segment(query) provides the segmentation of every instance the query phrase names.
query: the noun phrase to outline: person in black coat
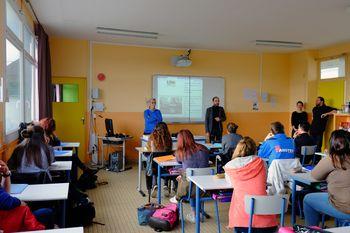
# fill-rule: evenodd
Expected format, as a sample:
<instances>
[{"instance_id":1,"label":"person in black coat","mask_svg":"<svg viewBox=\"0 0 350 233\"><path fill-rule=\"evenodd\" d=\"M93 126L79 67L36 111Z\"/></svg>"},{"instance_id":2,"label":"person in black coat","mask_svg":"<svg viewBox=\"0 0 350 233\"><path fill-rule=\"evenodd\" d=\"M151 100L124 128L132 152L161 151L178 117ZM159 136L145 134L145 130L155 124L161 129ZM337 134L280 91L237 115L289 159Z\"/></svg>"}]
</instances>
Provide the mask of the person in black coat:
<instances>
[{"instance_id":1,"label":"person in black coat","mask_svg":"<svg viewBox=\"0 0 350 233\"><path fill-rule=\"evenodd\" d=\"M310 133L311 137L313 137L313 138L316 143L317 147L316 152L320 152L322 148L323 137L324 131L325 131L328 119L328 116L331 115L335 114L337 109L326 105L323 97L317 97L316 101L316 105L313 109L312 111L313 115L313 119L311 124Z\"/></svg>"},{"instance_id":2,"label":"person in black coat","mask_svg":"<svg viewBox=\"0 0 350 233\"><path fill-rule=\"evenodd\" d=\"M299 124L302 123L308 122L307 112L303 111L304 105L302 101L298 101L296 107L297 109L298 110L293 112L291 117L292 131L292 135L293 137L295 133L298 129Z\"/></svg>"},{"instance_id":3,"label":"person in black coat","mask_svg":"<svg viewBox=\"0 0 350 233\"><path fill-rule=\"evenodd\" d=\"M208 108L207 108L206 112L205 121L205 128L206 134L210 142L221 142L223 130L222 121L223 123L226 119L224 108L220 106L220 101L219 97L216 96L212 98L213 106Z\"/></svg>"},{"instance_id":4,"label":"person in black coat","mask_svg":"<svg viewBox=\"0 0 350 233\"><path fill-rule=\"evenodd\" d=\"M294 135L295 152L295 156L301 160L299 161L302 161L301 148L303 146L312 146L316 145L316 143L310 135L309 136L310 124L307 122L302 122L304 123L300 123L298 129ZM312 159L313 158L307 157L306 157L304 162L307 164L309 164Z\"/></svg>"}]
</instances>

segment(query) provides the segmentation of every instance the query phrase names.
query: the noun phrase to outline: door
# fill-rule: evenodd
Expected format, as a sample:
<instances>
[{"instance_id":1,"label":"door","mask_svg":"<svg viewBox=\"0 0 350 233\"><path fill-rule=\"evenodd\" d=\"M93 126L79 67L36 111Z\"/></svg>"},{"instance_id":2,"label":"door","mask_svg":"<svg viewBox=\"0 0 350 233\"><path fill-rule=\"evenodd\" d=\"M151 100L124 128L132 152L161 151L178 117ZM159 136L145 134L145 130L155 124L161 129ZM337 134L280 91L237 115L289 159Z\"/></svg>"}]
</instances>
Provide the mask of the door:
<instances>
[{"instance_id":1,"label":"door","mask_svg":"<svg viewBox=\"0 0 350 233\"><path fill-rule=\"evenodd\" d=\"M53 85L54 100L53 105L53 116L56 121L56 133L59 139L63 142L80 142L80 145L78 153L79 158L84 162L86 159L86 105L87 102L86 97L86 78L72 77L53 77L52 81Z\"/></svg>"}]
</instances>

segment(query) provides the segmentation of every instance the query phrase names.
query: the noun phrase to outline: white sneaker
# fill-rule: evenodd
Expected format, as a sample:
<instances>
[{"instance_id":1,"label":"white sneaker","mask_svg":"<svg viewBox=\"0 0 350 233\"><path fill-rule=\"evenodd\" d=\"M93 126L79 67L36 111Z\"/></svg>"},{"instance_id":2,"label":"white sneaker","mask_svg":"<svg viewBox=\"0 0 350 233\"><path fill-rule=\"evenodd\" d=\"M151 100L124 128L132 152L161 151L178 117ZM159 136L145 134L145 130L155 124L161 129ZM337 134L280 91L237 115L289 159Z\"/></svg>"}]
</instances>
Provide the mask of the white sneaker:
<instances>
[{"instance_id":1,"label":"white sneaker","mask_svg":"<svg viewBox=\"0 0 350 233\"><path fill-rule=\"evenodd\" d=\"M158 189L157 185L156 185L152 188L151 195L152 198L156 198L157 197Z\"/></svg>"},{"instance_id":2,"label":"white sneaker","mask_svg":"<svg viewBox=\"0 0 350 233\"><path fill-rule=\"evenodd\" d=\"M168 186L163 186L163 190L164 194L165 197L169 197L170 195L169 189Z\"/></svg>"},{"instance_id":3,"label":"white sneaker","mask_svg":"<svg viewBox=\"0 0 350 233\"><path fill-rule=\"evenodd\" d=\"M197 222L195 221L195 217L193 213L190 213L186 215L186 220L192 223L193 223Z\"/></svg>"},{"instance_id":4,"label":"white sneaker","mask_svg":"<svg viewBox=\"0 0 350 233\"><path fill-rule=\"evenodd\" d=\"M173 197L168 200L172 203L177 204L178 202L176 198L176 196Z\"/></svg>"}]
</instances>

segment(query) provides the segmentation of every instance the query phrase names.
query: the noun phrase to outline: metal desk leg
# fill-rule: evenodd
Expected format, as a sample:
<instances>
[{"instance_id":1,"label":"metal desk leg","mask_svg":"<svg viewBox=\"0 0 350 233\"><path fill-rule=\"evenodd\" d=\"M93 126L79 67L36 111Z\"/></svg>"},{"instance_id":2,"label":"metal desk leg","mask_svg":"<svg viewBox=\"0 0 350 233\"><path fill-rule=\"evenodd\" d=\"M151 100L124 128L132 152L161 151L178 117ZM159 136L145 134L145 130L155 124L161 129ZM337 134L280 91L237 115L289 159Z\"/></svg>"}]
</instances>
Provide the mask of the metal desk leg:
<instances>
[{"instance_id":1,"label":"metal desk leg","mask_svg":"<svg viewBox=\"0 0 350 233\"><path fill-rule=\"evenodd\" d=\"M296 191L296 182L293 178L292 183L292 208L291 221L292 225L294 225L296 221L295 211L295 207Z\"/></svg>"},{"instance_id":2,"label":"metal desk leg","mask_svg":"<svg viewBox=\"0 0 350 233\"><path fill-rule=\"evenodd\" d=\"M61 219L62 217L61 222L62 228L65 228L66 226L66 200L62 200L62 214Z\"/></svg>"},{"instance_id":3,"label":"metal desk leg","mask_svg":"<svg viewBox=\"0 0 350 233\"><path fill-rule=\"evenodd\" d=\"M101 165L103 169L104 166L104 143L102 138L102 147L101 160Z\"/></svg>"},{"instance_id":4,"label":"metal desk leg","mask_svg":"<svg viewBox=\"0 0 350 233\"><path fill-rule=\"evenodd\" d=\"M123 153L122 151L123 155L123 164L122 171L125 171L125 148L126 150L125 146L126 142L125 144L126 140L124 138L123 140Z\"/></svg>"},{"instance_id":5,"label":"metal desk leg","mask_svg":"<svg viewBox=\"0 0 350 233\"><path fill-rule=\"evenodd\" d=\"M137 190L143 197L146 196L144 192L142 190L141 181L142 181L141 177L142 173L142 155L143 153L139 151L138 166L138 185Z\"/></svg>"},{"instance_id":6,"label":"metal desk leg","mask_svg":"<svg viewBox=\"0 0 350 233\"><path fill-rule=\"evenodd\" d=\"M198 186L196 186L196 204L195 213L196 211L195 216L195 223L196 221L195 231L196 233L200 233L200 205L201 207L200 198L200 190Z\"/></svg>"},{"instance_id":7,"label":"metal desk leg","mask_svg":"<svg viewBox=\"0 0 350 233\"><path fill-rule=\"evenodd\" d=\"M158 174L157 181L158 189L157 193L158 199L158 204L161 204L161 186L162 188L161 183L161 167L158 163Z\"/></svg>"}]
</instances>

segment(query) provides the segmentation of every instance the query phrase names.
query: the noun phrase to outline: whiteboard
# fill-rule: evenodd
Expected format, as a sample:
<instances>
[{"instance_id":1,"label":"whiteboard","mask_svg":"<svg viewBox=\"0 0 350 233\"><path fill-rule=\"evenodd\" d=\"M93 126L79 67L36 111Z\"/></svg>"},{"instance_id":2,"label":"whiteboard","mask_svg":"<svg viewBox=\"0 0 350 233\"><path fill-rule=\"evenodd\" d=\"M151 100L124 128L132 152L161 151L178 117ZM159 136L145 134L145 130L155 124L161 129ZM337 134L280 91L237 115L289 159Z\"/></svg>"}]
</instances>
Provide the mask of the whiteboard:
<instances>
[{"instance_id":1,"label":"whiteboard","mask_svg":"<svg viewBox=\"0 0 350 233\"><path fill-rule=\"evenodd\" d=\"M157 101L157 108L161 111L165 122L176 123L200 123L204 122L206 110L208 107L212 106L212 99L215 95L220 98L220 105L224 107L225 101L225 82L224 78L220 77L187 76L166 75L153 75L153 86L152 95Z\"/></svg>"}]
</instances>

